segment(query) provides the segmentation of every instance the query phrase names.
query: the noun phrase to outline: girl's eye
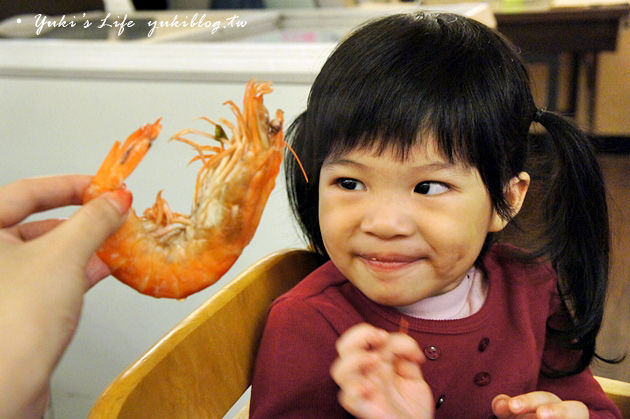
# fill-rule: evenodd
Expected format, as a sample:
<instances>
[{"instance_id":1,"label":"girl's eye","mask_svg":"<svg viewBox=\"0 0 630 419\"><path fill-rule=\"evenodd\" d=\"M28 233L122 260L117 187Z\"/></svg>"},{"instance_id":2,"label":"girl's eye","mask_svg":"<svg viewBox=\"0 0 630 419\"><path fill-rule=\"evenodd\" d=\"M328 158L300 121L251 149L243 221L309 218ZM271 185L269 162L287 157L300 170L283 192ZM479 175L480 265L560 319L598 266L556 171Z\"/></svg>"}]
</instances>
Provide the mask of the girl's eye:
<instances>
[{"instance_id":1,"label":"girl's eye","mask_svg":"<svg viewBox=\"0 0 630 419\"><path fill-rule=\"evenodd\" d=\"M432 181L428 181L420 183L414 188L414 192L424 195L435 195L443 193L449 190L449 187L445 184L440 182Z\"/></svg>"},{"instance_id":2,"label":"girl's eye","mask_svg":"<svg viewBox=\"0 0 630 419\"><path fill-rule=\"evenodd\" d=\"M365 190L365 186L360 181L350 178L338 178L335 183L339 185L342 188L348 190Z\"/></svg>"}]
</instances>

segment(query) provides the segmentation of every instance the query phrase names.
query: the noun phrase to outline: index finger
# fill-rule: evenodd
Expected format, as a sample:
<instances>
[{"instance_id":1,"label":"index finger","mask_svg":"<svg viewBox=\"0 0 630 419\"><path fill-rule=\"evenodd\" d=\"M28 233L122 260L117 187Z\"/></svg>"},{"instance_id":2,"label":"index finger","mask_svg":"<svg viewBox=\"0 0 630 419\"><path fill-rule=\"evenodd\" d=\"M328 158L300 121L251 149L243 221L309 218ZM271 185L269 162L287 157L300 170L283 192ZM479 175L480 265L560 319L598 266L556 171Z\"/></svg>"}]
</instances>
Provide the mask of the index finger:
<instances>
[{"instance_id":1,"label":"index finger","mask_svg":"<svg viewBox=\"0 0 630 419\"><path fill-rule=\"evenodd\" d=\"M350 328L337 340L336 347L339 354L341 355L350 351L359 350L370 350L381 346L387 341L388 334L385 330L379 329L367 323L361 323Z\"/></svg>"},{"instance_id":2,"label":"index finger","mask_svg":"<svg viewBox=\"0 0 630 419\"><path fill-rule=\"evenodd\" d=\"M422 363L425 359L425 357L417 342L411 337L405 334L399 333L392 333L390 336L385 348L389 353L391 357L395 357L418 363Z\"/></svg>"},{"instance_id":3,"label":"index finger","mask_svg":"<svg viewBox=\"0 0 630 419\"><path fill-rule=\"evenodd\" d=\"M12 226L19 222L31 214L67 205L77 205L82 204L82 196L92 177L88 175L61 175L57 176L41 177L23 179L0 187L0 228Z\"/></svg>"},{"instance_id":4,"label":"index finger","mask_svg":"<svg viewBox=\"0 0 630 419\"><path fill-rule=\"evenodd\" d=\"M534 391L531 392L511 397L497 396L492 402L493 409L495 409L495 414L501 417L497 412L507 414L517 415L521 414L534 413L538 407L549 404L561 402L561 399L553 393L542 391Z\"/></svg>"}]
</instances>

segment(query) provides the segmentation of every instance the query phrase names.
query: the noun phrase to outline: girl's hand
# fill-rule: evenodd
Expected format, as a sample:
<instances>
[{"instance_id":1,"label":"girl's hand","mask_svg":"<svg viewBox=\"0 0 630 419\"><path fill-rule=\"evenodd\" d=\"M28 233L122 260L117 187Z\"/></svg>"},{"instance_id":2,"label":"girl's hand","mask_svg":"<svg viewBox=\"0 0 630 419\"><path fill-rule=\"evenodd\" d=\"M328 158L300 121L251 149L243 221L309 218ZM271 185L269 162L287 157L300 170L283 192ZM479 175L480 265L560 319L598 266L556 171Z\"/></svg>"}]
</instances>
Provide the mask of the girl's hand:
<instances>
[{"instance_id":1,"label":"girl's hand","mask_svg":"<svg viewBox=\"0 0 630 419\"><path fill-rule=\"evenodd\" d=\"M577 401L563 401L553 393L538 391L512 397L502 394L495 397L492 402L492 407L494 414L500 418L527 418L550 419L589 419L589 414L588 409L584 403Z\"/></svg>"},{"instance_id":2,"label":"girl's hand","mask_svg":"<svg viewBox=\"0 0 630 419\"><path fill-rule=\"evenodd\" d=\"M420 365L426 360L416 341L407 335L400 333L389 333L365 323L351 328L339 338L336 345L339 356L331 368L331 376L340 387L339 398L340 404L353 415L363 418L433 418L434 404L432 393L421 372Z\"/></svg>"}]
</instances>

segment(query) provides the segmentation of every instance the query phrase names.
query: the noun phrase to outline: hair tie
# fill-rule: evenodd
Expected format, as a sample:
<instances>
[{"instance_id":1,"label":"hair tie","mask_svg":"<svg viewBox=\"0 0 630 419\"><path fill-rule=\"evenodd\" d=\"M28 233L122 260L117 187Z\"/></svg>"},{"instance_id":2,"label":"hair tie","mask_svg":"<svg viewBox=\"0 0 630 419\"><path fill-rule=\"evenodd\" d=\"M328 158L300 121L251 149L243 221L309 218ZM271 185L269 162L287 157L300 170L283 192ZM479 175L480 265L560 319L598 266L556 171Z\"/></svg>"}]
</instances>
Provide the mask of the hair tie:
<instances>
[{"instance_id":1,"label":"hair tie","mask_svg":"<svg viewBox=\"0 0 630 419\"><path fill-rule=\"evenodd\" d=\"M534 122L540 122L543 115L546 111L546 110L541 108L537 108L534 114L533 119Z\"/></svg>"}]
</instances>

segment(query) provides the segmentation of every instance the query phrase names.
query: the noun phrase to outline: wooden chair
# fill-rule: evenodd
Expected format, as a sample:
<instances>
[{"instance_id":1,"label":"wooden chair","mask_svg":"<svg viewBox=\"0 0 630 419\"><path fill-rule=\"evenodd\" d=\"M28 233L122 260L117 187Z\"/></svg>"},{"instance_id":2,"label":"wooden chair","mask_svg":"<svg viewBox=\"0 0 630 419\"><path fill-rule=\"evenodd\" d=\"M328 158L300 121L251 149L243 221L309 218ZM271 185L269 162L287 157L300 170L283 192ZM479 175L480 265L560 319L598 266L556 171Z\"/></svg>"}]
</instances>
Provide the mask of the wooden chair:
<instances>
[{"instance_id":1,"label":"wooden chair","mask_svg":"<svg viewBox=\"0 0 630 419\"><path fill-rule=\"evenodd\" d=\"M196 418L222 418L247 389L250 384L252 367L269 305L275 298L289 289L323 262L316 254L303 250L285 250L262 259L233 280L187 317L130 367L114 380L97 401L90 414L89 419ZM603 389L622 411L624 417L630 418L630 383L600 377L596 377ZM237 417L247 417L247 406Z\"/></svg>"},{"instance_id":2,"label":"wooden chair","mask_svg":"<svg viewBox=\"0 0 630 419\"><path fill-rule=\"evenodd\" d=\"M620 410L623 418L630 418L630 383L598 376L597 376L595 377L607 395L617 406Z\"/></svg>"},{"instance_id":3,"label":"wooden chair","mask_svg":"<svg viewBox=\"0 0 630 419\"><path fill-rule=\"evenodd\" d=\"M269 306L274 299L291 288L323 262L315 253L304 250L285 250L271 255L259 261L239 275L181 322L130 367L119 375L101 395L90 413L89 419L194 418L223 418L225 414L249 387L254 360Z\"/></svg>"}]
</instances>

